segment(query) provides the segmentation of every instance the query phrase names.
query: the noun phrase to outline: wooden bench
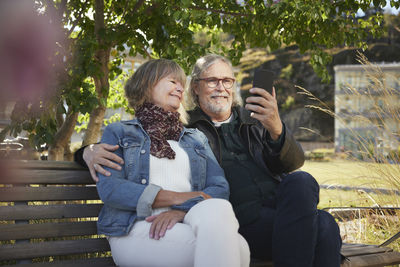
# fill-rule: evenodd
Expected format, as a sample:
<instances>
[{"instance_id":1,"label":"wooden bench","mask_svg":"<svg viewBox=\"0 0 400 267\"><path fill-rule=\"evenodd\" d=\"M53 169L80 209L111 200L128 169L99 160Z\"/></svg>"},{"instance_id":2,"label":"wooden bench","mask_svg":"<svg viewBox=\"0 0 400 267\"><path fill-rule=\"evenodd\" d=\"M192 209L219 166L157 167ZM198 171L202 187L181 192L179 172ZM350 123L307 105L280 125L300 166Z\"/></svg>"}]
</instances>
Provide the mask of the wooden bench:
<instances>
[{"instance_id":1,"label":"wooden bench","mask_svg":"<svg viewBox=\"0 0 400 267\"><path fill-rule=\"evenodd\" d=\"M15 163L0 162L0 266L15 266L15 264L27 264L23 266L55 266L59 267L80 266L84 267L97 266L115 266L112 260L109 245L105 238L97 235L96 222L98 214L102 206L92 179L88 171L74 163L70 162L27 161ZM341 266L346 267L362 266L366 267L391 265L400 263L400 253L392 250L390 248L359 244L343 244L342 252L348 259ZM273 266L271 262L253 261L251 267Z\"/></svg>"},{"instance_id":2,"label":"wooden bench","mask_svg":"<svg viewBox=\"0 0 400 267\"><path fill-rule=\"evenodd\" d=\"M95 266L115 266L111 256L110 250L107 240L103 237L97 236L97 230L96 223L98 214L102 206L93 181L88 171L74 163L68 162L29 161L16 164L3 162L1 166L8 173L0 175L0 265L6 264L7 266L20 263L29 264L23 266L80 266L84 267Z\"/></svg>"}]
</instances>

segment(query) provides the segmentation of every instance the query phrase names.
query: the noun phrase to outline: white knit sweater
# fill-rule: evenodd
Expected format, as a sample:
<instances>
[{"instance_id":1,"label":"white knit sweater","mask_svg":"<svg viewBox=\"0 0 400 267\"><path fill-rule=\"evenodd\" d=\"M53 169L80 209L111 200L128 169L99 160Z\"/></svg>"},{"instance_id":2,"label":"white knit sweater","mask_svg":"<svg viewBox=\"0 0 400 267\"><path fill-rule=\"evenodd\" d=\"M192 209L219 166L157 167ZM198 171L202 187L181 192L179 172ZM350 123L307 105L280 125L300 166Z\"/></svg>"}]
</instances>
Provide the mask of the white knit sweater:
<instances>
[{"instance_id":1,"label":"white knit sweater","mask_svg":"<svg viewBox=\"0 0 400 267\"><path fill-rule=\"evenodd\" d=\"M169 190L179 192L187 192L191 191L191 174L189 158L186 152L180 147L178 141L168 140L168 142L173 150L175 151L176 155L175 159L162 158L158 158L154 156L150 155L150 162L149 183L154 184L160 186L164 190ZM153 209L152 216L168 210L171 208L159 208L157 209Z\"/></svg>"}]
</instances>

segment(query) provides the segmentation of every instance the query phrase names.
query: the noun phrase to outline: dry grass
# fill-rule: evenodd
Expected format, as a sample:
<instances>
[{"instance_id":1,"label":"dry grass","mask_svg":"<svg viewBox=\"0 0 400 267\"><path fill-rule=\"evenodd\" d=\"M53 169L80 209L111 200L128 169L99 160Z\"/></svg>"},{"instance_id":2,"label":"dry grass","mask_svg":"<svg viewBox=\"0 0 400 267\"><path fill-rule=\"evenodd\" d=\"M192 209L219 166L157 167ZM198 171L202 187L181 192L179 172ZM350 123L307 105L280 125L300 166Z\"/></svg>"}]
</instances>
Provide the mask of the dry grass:
<instances>
[{"instance_id":1,"label":"dry grass","mask_svg":"<svg viewBox=\"0 0 400 267\"><path fill-rule=\"evenodd\" d=\"M350 121L357 127L368 127L375 130L369 135L361 134L349 127L348 131L353 141L352 147L358 149L347 154L347 160L333 160L329 162L313 162L307 161L302 169L312 174L320 184L367 188L376 190L382 188L400 191L400 135L399 130L393 130L393 126L388 124L388 118L397 125L400 125L400 107L397 100L400 93L397 89L389 87L380 68L370 63L364 56L360 54L358 60L362 64L367 75L368 84L365 89L360 90L349 85L346 89L349 99L355 96L364 101L373 104L369 109L367 116L356 108L352 109L354 105L348 105L345 113L335 113L324 103L308 91L302 88L300 93L316 103L307 107L319 110L332 116L343 125ZM400 231L399 212L395 214L387 214L379 212L351 220L344 220L339 222L342 237L345 242L357 243L380 244L396 233ZM322 189L320 196L319 208L332 207L400 207L400 197L396 194L380 194L372 193L367 190L326 190ZM400 241L398 240L390 245L393 249L400 250ZM379 139L383 147L376 146ZM380 103L375 100L379 95Z\"/></svg>"}]
</instances>

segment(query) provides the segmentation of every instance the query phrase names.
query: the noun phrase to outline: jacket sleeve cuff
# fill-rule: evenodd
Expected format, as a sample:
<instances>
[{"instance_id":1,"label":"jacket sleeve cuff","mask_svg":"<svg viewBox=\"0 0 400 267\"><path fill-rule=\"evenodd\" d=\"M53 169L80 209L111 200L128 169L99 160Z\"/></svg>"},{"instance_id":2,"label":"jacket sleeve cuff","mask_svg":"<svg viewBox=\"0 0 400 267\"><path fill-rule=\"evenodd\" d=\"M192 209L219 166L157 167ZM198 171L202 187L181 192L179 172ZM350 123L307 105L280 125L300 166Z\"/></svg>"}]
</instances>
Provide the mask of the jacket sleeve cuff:
<instances>
[{"instance_id":1,"label":"jacket sleeve cuff","mask_svg":"<svg viewBox=\"0 0 400 267\"><path fill-rule=\"evenodd\" d=\"M272 150L275 153L279 153L281 150L283 146L285 139L286 132L284 123L283 125L282 132L278 139L274 141L270 136L268 132L267 142L269 146Z\"/></svg>"},{"instance_id":2,"label":"jacket sleeve cuff","mask_svg":"<svg viewBox=\"0 0 400 267\"><path fill-rule=\"evenodd\" d=\"M83 158L83 154L84 150L87 146L84 146L80 148L74 153L74 161L82 166L86 168L88 168L87 164L86 163Z\"/></svg>"},{"instance_id":3,"label":"jacket sleeve cuff","mask_svg":"<svg viewBox=\"0 0 400 267\"><path fill-rule=\"evenodd\" d=\"M186 212L190 210L193 206L202 201L205 200L203 196L197 196L199 197L192 198L188 200L181 204L177 205L170 206L172 207L170 208L177 210L186 211Z\"/></svg>"},{"instance_id":4,"label":"jacket sleeve cuff","mask_svg":"<svg viewBox=\"0 0 400 267\"><path fill-rule=\"evenodd\" d=\"M141 195L138 201L136 209L137 214L138 218L144 218L150 216L152 212L152 205L158 193L158 192L163 189L159 186L153 184L149 184L144 190Z\"/></svg>"}]
</instances>

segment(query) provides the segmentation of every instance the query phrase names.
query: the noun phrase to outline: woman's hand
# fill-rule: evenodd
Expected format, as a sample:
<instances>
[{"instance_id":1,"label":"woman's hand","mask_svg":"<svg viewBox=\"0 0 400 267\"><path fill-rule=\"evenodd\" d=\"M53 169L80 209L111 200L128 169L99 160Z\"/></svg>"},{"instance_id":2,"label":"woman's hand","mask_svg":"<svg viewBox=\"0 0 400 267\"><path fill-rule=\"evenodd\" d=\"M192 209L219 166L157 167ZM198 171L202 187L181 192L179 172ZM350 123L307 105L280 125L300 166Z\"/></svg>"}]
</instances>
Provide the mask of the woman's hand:
<instances>
[{"instance_id":1,"label":"woman's hand","mask_svg":"<svg viewBox=\"0 0 400 267\"><path fill-rule=\"evenodd\" d=\"M202 197L203 195L203 197L205 200L213 198L211 196L201 191L198 191L198 192Z\"/></svg>"},{"instance_id":2,"label":"woman's hand","mask_svg":"<svg viewBox=\"0 0 400 267\"><path fill-rule=\"evenodd\" d=\"M154 238L154 239L158 240L165 235L166 231L172 228L176 223L181 222L183 221L184 217L186 214L186 212L178 210L170 210L157 215L150 216L145 219L148 222L152 223L151 225L149 234L150 238Z\"/></svg>"},{"instance_id":3,"label":"woman's hand","mask_svg":"<svg viewBox=\"0 0 400 267\"><path fill-rule=\"evenodd\" d=\"M178 192L166 190L160 190L157 195L153 203L152 208L157 208L168 207L181 204L190 199L201 196L205 199L209 199L213 197L201 191L183 192Z\"/></svg>"},{"instance_id":4,"label":"woman's hand","mask_svg":"<svg viewBox=\"0 0 400 267\"><path fill-rule=\"evenodd\" d=\"M206 200L212 198L211 196L201 191L194 191L192 192L188 192L176 193L179 194L178 197L179 200L178 201L175 205L177 205L181 204L190 199L195 198L201 196Z\"/></svg>"}]
</instances>

